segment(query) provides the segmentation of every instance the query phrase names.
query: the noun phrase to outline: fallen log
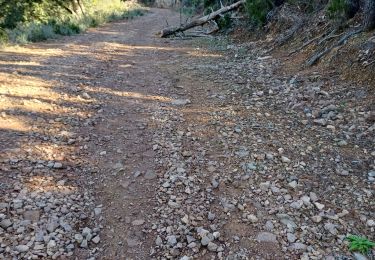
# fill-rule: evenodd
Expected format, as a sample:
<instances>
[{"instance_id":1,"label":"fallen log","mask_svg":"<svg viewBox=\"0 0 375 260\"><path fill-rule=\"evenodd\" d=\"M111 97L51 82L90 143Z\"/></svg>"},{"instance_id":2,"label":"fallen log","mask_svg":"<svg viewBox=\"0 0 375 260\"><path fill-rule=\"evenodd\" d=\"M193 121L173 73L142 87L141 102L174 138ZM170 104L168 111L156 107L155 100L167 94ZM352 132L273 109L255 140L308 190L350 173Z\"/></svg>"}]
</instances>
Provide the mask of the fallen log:
<instances>
[{"instance_id":1,"label":"fallen log","mask_svg":"<svg viewBox=\"0 0 375 260\"><path fill-rule=\"evenodd\" d=\"M163 38L179 32L182 32L197 26L203 25L204 24L211 20L215 19L223 14L235 9L245 3L245 0L241 0L231 5L223 7L218 10L213 12L208 15L202 17L192 21L179 27L169 27L164 29L158 33L159 36Z\"/></svg>"}]
</instances>

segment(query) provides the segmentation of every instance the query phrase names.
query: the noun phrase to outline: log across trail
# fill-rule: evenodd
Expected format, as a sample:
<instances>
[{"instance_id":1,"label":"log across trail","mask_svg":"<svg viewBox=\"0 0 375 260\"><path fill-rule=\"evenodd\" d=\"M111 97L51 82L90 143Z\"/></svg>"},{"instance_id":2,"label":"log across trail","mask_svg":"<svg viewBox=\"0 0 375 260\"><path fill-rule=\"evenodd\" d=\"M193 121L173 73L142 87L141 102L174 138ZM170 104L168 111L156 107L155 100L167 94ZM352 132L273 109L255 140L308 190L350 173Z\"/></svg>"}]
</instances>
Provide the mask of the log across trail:
<instances>
[{"instance_id":1,"label":"log across trail","mask_svg":"<svg viewBox=\"0 0 375 260\"><path fill-rule=\"evenodd\" d=\"M194 27L203 25L208 22L215 19L224 14L235 9L236 9L245 3L245 0L241 0L231 5L220 8L220 9L200 18L193 20L190 22L179 27L169 27L162 30L158 33L159 36L163 38L175 34L179 32L183 32L190 29Z\"/></svg>"}]
</instances>

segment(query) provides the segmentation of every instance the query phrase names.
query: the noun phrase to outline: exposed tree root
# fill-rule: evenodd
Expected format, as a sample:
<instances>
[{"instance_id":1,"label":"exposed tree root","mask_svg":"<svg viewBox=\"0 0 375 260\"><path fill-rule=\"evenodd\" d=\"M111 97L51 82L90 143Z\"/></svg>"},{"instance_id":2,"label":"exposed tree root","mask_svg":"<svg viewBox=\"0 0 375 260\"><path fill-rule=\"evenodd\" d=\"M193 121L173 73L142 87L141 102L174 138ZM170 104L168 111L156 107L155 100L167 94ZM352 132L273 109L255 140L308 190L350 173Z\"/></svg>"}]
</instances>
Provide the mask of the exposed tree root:
<instances>
[{"instance_id":1,"label":"exposed tree root","mask_svg":"<svg viewBox=\"0 0 375 260\"><path fill-rule=\"evenodd\" d=\"M314 55L309 59L307 60L306 64L307 66L311 66L317 63L323 56L327 54L333 49L342 45L346 43L349 38L363 31L362 27L361 29L353 31L350 32L345 35L336 43L330 47L325 48L324 50Z\"/></svg>"},{"instance_id":2,"label":"exposed tree root","mask_svg":"<svg viewBox=\"0 0 375 260\"><path fill-rule=\"evenodd\" d=\"M338 37L343 34L337 35L333 35L337 30L338 29L333 29L327 36L327 32L325 32L318 36L309 40L303 44L303 45L296 49L290 52L289 55L290 56L295 53L300 51L308 46L313 43L321 39L318 43L317 45L321 45L324 42L330 39Z\"/></svg>"}]
</instances>

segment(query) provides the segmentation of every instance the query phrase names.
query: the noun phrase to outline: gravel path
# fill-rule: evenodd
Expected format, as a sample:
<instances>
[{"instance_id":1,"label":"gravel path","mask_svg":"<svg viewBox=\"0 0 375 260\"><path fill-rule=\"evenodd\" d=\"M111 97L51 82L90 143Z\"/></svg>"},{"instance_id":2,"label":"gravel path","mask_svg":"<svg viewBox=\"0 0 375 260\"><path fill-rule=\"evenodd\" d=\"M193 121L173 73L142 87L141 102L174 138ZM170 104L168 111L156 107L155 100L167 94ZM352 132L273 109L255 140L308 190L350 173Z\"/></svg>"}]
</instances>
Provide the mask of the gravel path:
<instances>
[{"instance_id":1,"label":"gravel path","mask_svg":"<svg viewBox=\"0 0 375 260\"><path fill-rule=\"evenodd\" d=\"M311 72L292 75L280 70L284 60L262 55L262 47L256 43L241 46L231 44L220 38L187 40L159 39L153 35L168 21L170 25L179 22L179 15L169 10L151 9L149 13L134 20L112 23L78 36L68 37L44 43L4 49L0 56L0 259L295 259L352 259L358 257L349 252L345 238L349 234L362 235L374 240L375 222L374 186L375 182L374 145L375 120L373 99L375 90L368 86L357 86L342 82L333 72Z\"/></svg>"}]
</instances>

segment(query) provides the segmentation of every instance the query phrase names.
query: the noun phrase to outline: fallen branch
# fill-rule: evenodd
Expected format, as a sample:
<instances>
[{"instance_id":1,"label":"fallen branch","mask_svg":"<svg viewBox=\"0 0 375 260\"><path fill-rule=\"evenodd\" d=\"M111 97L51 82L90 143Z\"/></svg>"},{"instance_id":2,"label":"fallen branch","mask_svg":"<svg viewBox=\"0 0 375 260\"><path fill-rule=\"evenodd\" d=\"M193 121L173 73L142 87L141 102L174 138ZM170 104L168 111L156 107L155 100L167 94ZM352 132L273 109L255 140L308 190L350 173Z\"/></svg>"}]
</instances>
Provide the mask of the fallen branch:
<instances>
[{"instance_id":1,"label":"fallen branch","mask_svg":"<svg viewBox=\"0 0 375 260\"><path fill-rule=\"evenodd\" d=\"M220 9L211 13L211 14L199 18L179 27L169 27L164 29L158 33L159 36L163 38L174 34L179 32L183 32L194 27L202 25L206 23L211 20L215 19L221 15L237 8L246 2L244 1L246 0L241 0L231 5L223 7Z\"/></svg>"},{"instance_id":2,"label":"fallen branch","mask_svg":"<svg viewBox=\"0 0 375 260\"><path fill-rule=\"evenodd\" d=\"M328 47L324 50L312 56L306 63L307 66L311 66L313 65L320 60L323 56L327 54L333 49L340 46L346 42L349 38L363 31L363 29L359 29L348 33L341 38L337 43L332 46L328 48Z\"/></svg>"},{"instance_id":3,"label":"fallen branch","mask_svg":"<svg viewBox=\"0 0 375 260\"><path fill-rule=\"evenodd\" d=\"M288 55L290 56L294 54L295 53L300 51L314 42L325 36L328 33L326 32L323 33L316 37L309 40L303 44L303 45L296 49L290 52L289 53Z\"/></svg>"}]
</instances>

